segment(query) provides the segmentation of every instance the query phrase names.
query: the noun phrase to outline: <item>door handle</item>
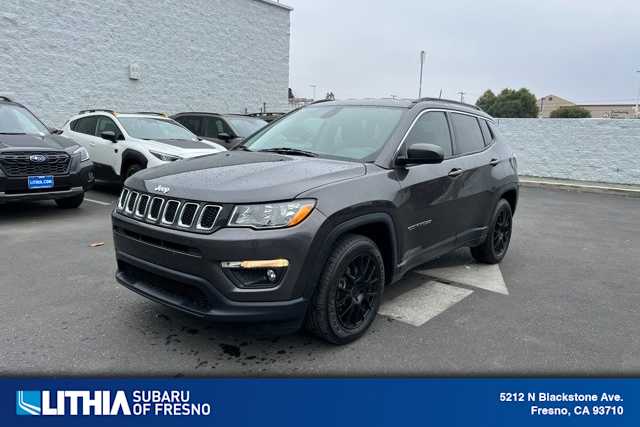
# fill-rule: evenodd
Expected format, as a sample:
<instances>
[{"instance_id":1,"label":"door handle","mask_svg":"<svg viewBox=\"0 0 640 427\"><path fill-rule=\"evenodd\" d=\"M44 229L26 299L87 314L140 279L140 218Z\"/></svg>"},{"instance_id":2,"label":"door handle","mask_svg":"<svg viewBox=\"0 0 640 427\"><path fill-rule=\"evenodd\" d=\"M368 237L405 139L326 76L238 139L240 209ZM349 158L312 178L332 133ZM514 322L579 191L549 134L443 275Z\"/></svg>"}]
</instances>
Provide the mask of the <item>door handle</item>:
<instances>
[{"instance_id":1,"label":"door handle","mask_svg":"<svg viewBox=\"0 0 640 427\"><path fill-rule=\"evenodd\" d=\"M494 158L490 160L489 164L493 167L494 167L500 163L500 161L498 159Z\"/></svg>"},{"instance_id":2,"label":"door handle","mask_svg":"<svg viewBox=\"0 0 640 427\"><path fill-rule=\"evenodd\" d=\"M463 169L457 168L453 168L448 174L449 177L453 177L454 178L460 176L464 171Z\"/></svg>"}]
</instances>

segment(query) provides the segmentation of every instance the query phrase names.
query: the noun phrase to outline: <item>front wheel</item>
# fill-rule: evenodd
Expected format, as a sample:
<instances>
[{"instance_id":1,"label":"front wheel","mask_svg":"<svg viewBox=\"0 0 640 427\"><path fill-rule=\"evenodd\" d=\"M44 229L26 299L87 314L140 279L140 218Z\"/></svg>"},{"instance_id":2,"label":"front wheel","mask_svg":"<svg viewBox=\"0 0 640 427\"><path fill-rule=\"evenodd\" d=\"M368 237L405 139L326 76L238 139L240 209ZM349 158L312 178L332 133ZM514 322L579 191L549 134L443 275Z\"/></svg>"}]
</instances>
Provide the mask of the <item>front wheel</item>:
<instances>
[{"instance_id":1,"label":"front wheel","mask_svg":"<svg viewBox=\"0 0 640 427\"><path fill-rule=\"evenodd\" d=\"M501 199L494 210L487 237L481 245L471 248L471 255L478 261L483 263L494 264L498 263L503 259L507 252L509 245L512 232L512 212L510 204L504 199Z\"/></svg>"},{"instance_id":2,"label":"front wheel","mask_svg":"<svg viewBox=\"0 0 640 427\"><path fill-rule=\"evenodd\" d=\"M384 263L378 247L371 239L360 235L347 235L339 240L334 247L333 252L328 259L307 313L306 326L312 333L334 344L344 344L354 341L364 334L375 318L381 302L385 279Z\"/></svg>"},{"instance_id":3,"label":"front wheel","mask_svg":"<svg viewBox=\"0 0 640 427\"><path fill-rule=\"evenodd\" d=\"M58 206L63 209L72 209L77 208L83 203L84 197L84 192L75 196L59 199L54 200Z\"/></svg>"},{"instance_id":4,"label":"front wheel","mask_svg":"<svg viewBox=\"0 0 640 427\"><path fill-rule=\"evenodd\" d=\"M127 167L126 171L125 172L125 179L130 177L141 170L144 169L142 165L135 163Z\"/></svg>"}]
</instances>

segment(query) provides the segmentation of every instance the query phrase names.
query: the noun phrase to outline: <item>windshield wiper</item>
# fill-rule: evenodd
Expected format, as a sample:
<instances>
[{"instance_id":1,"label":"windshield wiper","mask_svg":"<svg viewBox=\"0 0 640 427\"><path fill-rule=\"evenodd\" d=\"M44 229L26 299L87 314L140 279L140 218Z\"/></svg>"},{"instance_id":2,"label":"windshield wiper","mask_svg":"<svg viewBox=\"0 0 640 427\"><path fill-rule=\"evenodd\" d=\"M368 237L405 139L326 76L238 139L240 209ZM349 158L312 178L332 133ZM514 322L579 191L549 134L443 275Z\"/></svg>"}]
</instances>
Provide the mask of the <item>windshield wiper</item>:
<instances>
[{"instance_id":1,"label":"windshield wiper","mask_svg":"<svg viewBox=\"0 0 640 427\"><path fill-rule=\"evenodd\" d=\"M308 151L293 148L285 147L280 147L278 148L274 148L259 150L257 151L264 152L269 152L285 154L292 155L298 155L310 157L317 157L318 154Z\"/></svg>"},{"instance_id":2,"label":"windshield wiper","mask_svg":"<svg viewBox=\"0 0 640 427\"><path fill-rule=\"evenodd\" d=\"M230 150L233 151L239 150L246 151L252 151L247 147L241 144L242 145L237 145L231 148Z\"/></svg>"},{"instance_id":3,"label":"windshield wiper","mask_svg":"<svg viewBox=\"0 0 640 427\"><path fill-rule=\"evenodd\" d=\"M26 133L22 132L0 132L0 134L5 135L26 135Z\"/></svg>"}]
</instances>

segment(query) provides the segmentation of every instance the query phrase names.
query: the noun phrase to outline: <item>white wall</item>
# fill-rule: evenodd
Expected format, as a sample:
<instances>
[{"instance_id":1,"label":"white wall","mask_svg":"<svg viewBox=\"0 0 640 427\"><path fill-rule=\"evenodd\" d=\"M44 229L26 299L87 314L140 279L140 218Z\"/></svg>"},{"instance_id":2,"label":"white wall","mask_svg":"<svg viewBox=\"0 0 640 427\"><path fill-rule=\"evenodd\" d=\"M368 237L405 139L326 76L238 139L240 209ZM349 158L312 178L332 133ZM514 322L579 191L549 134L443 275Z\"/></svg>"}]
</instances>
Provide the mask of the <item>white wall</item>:
<instances>
[{"instance_id":1,"label":"white wall","mask_svg":"<svg viewBox=\"0 0 640 427\"><path fill-rule=\"evenodd\" d=\"M258 0L182 0L173 2L152 0L117 0L101 1L79 0L1 0L0 5L0 94L8 95L25 104L51 125L59 126L79 110L93 107L110 108L120 111L158 111L172 113L188 110L230 112L258 111L265 101L269 110L286 110L288 101L290 10ZM129 80L129 66L132 62L140 65L142 77L139 81Z\"/></svg>"},{"instance_id":2,"label":"white wall","mask_svg":"<svg viewBox=\"0 0 640 427\"><path fill-rule=\"evenodd\" d=\"M499 119L499 129L518 157L519 173L523 175L616 183L640 184L640 120L633 119Z\"/></svg>"}]
</instances>

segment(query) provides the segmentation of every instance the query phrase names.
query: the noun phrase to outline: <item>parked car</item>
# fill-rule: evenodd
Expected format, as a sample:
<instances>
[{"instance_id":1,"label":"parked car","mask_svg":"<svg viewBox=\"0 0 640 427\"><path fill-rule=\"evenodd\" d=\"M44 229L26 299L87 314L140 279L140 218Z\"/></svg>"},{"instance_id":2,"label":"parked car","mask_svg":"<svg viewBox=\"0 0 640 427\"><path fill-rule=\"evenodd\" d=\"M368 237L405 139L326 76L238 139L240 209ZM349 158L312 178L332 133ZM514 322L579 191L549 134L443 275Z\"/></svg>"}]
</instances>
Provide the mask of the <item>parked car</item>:
<instances>
[{"instance_id":1,"label":"parked car","mask_svg":"<svg viewBox=\"0 0 640 427\"><path fill-rule=\"evenodd\" d=\"M249 136L268 124L263 119L237 114L224 114L197 112L183 112L172 116L173 119L179 122L200 137L224 146L230 148L236 145Z\"/></svg>"},{"instance_id":2,"label":"parked car","mask_svg":"<svg viewBox=\"0 0 640 427\"><path fill-rule=\"evenodd\" d=\"M86 148L94 161L96 178L111 181L121 181L143 169L168 163L183 159L221 152L227 150L221 145L202 140L183 126L162 114L156 113L119 113L109 110L84 110L69 120L63 127L63 134L72 138Z\"/></svg>"},{"instance_id":3,"label":"parked car","mask_svg":"<svg viewBox=\"0 0 640 427\"><path fill-rule=\"evenodd\" d=\"M115 278L123 285L151 299L196 315L220 321L282 321L298 328L306 318L306 327L331 343L345 344L361 336L374 320L382 298L383 289L420 264L460 247L468 247L479 262L499 263L508 251L518 196L517 162L511 150L497 133L493 119L478 108L453 101L422 99L415 101L377 100L321 103L301 108L267 127L224 156L207 157L137 174L127 180L112 217L118 270Z\"/></svg>"},{"instance_id":4,"label":"parked car","mask_svg":"<svg viewBox=\"0 0 640 427\"><path fill-rule=\"evenodd\" d=\"M82 204L85 192L90 188L94 181L93 166L87 150L73 141L57 134L57 130L49 128L26 107L4 96L0 96L0 202L24 200L54 200L60 208L77 208Z\"/></svg>"}]
</instances>

